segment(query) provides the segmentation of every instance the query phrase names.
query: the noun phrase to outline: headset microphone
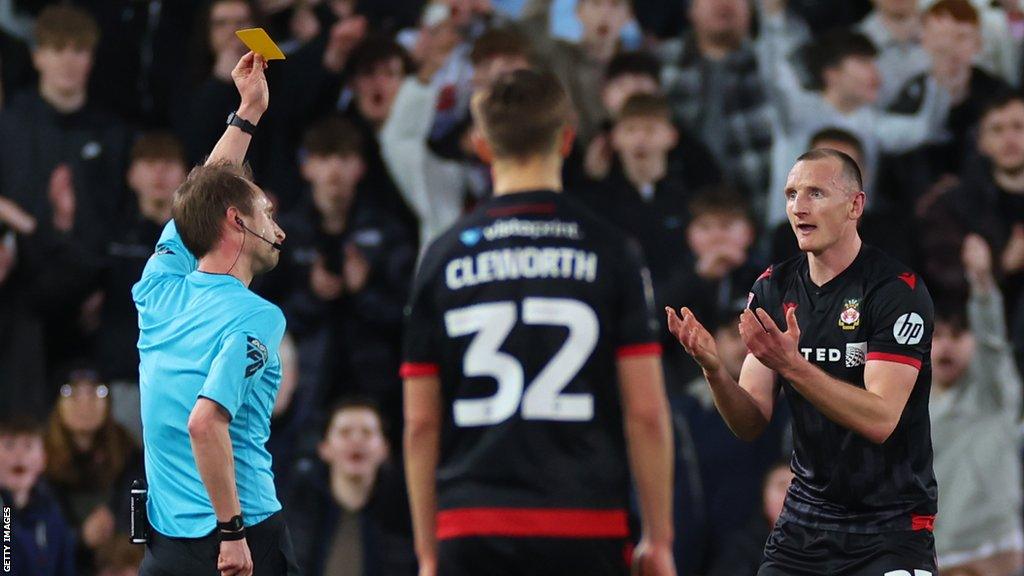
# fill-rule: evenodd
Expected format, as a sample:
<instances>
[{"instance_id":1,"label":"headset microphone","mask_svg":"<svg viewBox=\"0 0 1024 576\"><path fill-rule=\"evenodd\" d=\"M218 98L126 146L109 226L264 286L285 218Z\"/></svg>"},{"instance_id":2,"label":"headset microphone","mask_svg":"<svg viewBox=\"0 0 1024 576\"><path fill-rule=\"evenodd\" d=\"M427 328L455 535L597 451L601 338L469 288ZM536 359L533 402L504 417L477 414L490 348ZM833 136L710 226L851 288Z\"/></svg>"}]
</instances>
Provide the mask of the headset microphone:
<instances>
[{"instance_id":1,"label":"headset microphone","mask_svg":"<svg viewBox=\"0 0 1024 576\"><path fill-rule=\"evenodd\" d=\"M246 231L252 234L258 238L271 245L275 249L279 251L282 249L282 245L280 243L274 242L270 240L250 229L244 224L240 217L235 216L236 223L242 227Z\"/></svg>"}]
</instances>

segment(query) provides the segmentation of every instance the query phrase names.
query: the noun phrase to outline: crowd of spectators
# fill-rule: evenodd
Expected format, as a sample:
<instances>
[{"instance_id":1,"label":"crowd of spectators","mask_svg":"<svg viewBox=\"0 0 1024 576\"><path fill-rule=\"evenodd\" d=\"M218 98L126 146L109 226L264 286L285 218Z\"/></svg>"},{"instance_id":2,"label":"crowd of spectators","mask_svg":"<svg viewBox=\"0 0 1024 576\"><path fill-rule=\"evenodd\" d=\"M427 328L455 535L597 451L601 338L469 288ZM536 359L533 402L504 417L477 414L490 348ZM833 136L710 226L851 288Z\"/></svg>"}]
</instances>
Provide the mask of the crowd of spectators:
<instances>
[{"instance_id":1,"label":"crowd of spectators","mask_svg":"<svg viewBox=\"0 0 1024 576\"><path fill-rule=\"evenodd\" d=\"M287 234L279 267L252 287L284 310L289 330L281 349L284 375L271 426L275 477L303 569L311 575L415 575L416 571L401 463L402 397L398 372L403 310L416 263L425 246L491 191L489 170L472 145L471 94L504 72L527 67L551 68L564 83L575 107L576 138L564 169L566 192L638 240L651 270L656 308L688 306L715 331L726 367L737 374L745 351L735 327L750 286L766 265L797 253L785 214L783 183L796 157L809 148L831 147L849 154L862 168L868 200L860 234L922 274L936 305L931 412L941 507L934 531L943 575L1010 575L1024 569L1020 425L1024 330L1024 185L1023 3L1018 0L11 0L0 2L0 498L14 510L14 572L23 575L134 574L142 548L126 544L128 485L142 474L136 315L130 292L169 217L174 190L213 147L238 99L229 74L246 49L233 31L262 25L288 55L267 69L271 100L248 157L257 182L273 196L278 220ZM677 564L681 575L751 575L788 483L789 417L782 412L755 444L736 441L717 414L697 370L665 331L665 367L676 435Z\"/></svg>"}]
</instances>

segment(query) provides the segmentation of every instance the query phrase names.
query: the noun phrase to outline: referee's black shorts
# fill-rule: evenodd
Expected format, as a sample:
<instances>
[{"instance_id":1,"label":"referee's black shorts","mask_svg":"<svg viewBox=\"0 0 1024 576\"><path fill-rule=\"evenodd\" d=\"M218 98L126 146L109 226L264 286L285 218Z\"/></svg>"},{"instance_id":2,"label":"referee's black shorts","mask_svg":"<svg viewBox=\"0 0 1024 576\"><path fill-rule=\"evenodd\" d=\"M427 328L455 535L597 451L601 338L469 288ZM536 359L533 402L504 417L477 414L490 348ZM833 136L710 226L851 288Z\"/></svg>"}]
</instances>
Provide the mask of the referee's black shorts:
<instances>
[{"instance_id":1,"label":"referee's black shorts","mask_svg":"<svg viewBox=\"0 0 1024 576\"><path fill-rule=\"evenodd\" d=\"M632 546L624 539L500 537L460 537L440 541L438 552L438 576L625 576L629 574L628 564Z\"/></svg>"},{"instance_id":2,"label":"referee's black shorts","mask_svg":"<svg viewBox=\"0 0 1024 576\"><path fill-rule=\"evenodd\" d=\"M937 576L933 533L927 530L893 532L876 534L855 534L814 529L779 520L766 543L763 561L756 576L921 576Z\"/></svg>"},{"instance_id":3,"label":"referee's black shorts","mask_svg":"<svg viewBox=\"0 0 1024 576\"><path fill-rule=\"evenodd\" d=\"M220 544L216 532L202 538L192 539L167 537L152 529L139 576L220 576L217 566ZM254 576L298 576L299 572L290 535L279 511L262 522L246 528L246 540L253 560Z\"/></svg>"}]
</instances>

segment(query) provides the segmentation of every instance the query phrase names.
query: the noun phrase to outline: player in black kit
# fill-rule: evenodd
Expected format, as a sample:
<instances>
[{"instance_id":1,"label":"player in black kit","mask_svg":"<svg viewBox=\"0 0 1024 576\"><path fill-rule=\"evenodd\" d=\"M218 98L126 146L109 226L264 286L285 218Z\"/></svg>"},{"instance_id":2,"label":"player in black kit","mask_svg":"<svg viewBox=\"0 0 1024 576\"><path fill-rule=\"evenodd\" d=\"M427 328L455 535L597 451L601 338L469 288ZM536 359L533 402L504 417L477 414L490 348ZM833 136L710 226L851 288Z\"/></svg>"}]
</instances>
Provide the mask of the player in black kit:
<instances>
[{"instance_id":1,"label":"player in black kit","mask_svg":"<svg viewBox=\"0 0 1024 576\"><path fill-rule=\"evenodd\" d=\"M418 269L407 314L403 370L406 412L405 459L421 576L504 575L597 576L627 574L630 551L627 515L631 474L638 492L643 532L633 560L647 575L673 575L671 514L672 443L649 280L636 250L614 229L559 193L562 158L572 144L568 98L555 75L524 70L500 78L491 88L473 96L472 112L483 133L474 140L480 157L491 160L495 194L429 246Z\"/></svg>"},{"instance_id":2,"label":"player in black kit","mask_svg":"<svg viewBox=\"0 0 1024 576\"><path fill-rule=\"evenodd\" d=\"M866 202L859 170L853 160L836 150L820 149L802 155L789 174L786 189L787 213L803 254L768 268L754 284L739 328L749 351L737 384L720 366L715 341L688 309L667 310L670 330L702 367L720 413L737 436L748 440L758 436L770 419L780 387L784 389L793 416L794 446L792 465L795 477L786 498L784 509L768 540L758 576L932 576L936 571L932 527L936 512L937 488L933 471L928 408L933 311L930 296L918 276L882 252L862 243L856 227Z\"/></svg>"}]
</instances>

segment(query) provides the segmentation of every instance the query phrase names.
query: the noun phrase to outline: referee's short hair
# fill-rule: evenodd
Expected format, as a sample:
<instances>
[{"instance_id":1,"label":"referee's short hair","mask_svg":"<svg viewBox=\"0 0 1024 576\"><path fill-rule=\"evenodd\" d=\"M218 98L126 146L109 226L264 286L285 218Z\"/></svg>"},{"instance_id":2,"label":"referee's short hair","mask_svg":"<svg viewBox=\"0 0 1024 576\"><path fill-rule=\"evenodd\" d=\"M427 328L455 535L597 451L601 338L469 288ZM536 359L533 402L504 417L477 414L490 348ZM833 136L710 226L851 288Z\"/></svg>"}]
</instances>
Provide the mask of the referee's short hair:
<instances>
[{"instance_id":1,"label":"referee's short hair","mask_svg":"<svg viewBox=\"0 0 1024 576\"><path fill-rule=\"evenodd\" d=\"M817 148L804 153L797 159L797 163L804 161L810 161L827 159L831 158L839 161L842 167L843 174L856 188L858 192L863 190L863 180L860 169L855 161L847 154L837 150L829 148Z\"/></svg>"},{"instance_id":2,"label":"referee's short hair","mask_svg":"<svg viewBox=\"0 0 1024 576\"><path fill-rule=\"evenodd\" d=\"M175 193L172 209L172 216L184 244L197 260L211 251L220 239L222 225L227 209L233 206L245 215L252 216L254 209L254 186L251 181L252 175L248 167L240 167L227 163L212 163L214 164L196 166Z\"/></svg>"},{"instance_id":3,"label":"referee's short hair","mask_svg":"<svg viewBox=\"0 0 1024 576\"><path fill-rule=\"evenodd\" d=\"M558 148L558 136L571 118L572 110L569 98L559 79L553 73L530 70L518 70L498 77L491 86L474 97L472 108L474 119L481 128L496 158L524 159L536 155L550 153Z\"/></svg>"}]
</instances>

